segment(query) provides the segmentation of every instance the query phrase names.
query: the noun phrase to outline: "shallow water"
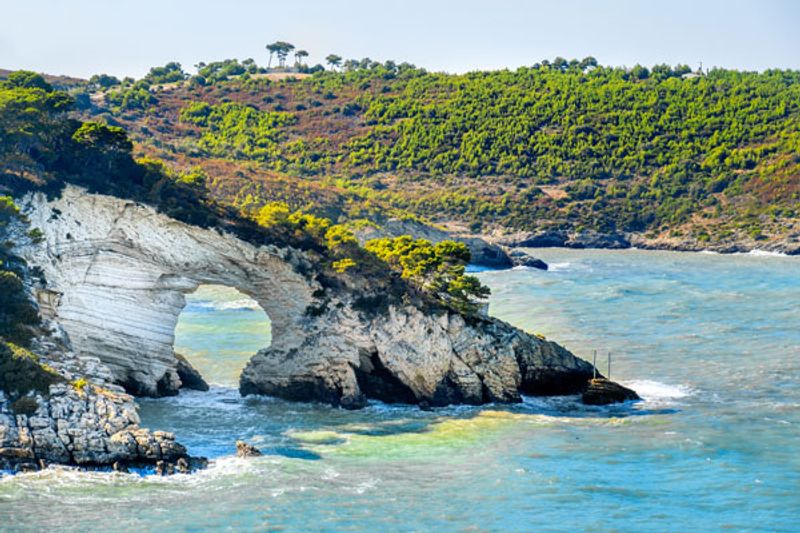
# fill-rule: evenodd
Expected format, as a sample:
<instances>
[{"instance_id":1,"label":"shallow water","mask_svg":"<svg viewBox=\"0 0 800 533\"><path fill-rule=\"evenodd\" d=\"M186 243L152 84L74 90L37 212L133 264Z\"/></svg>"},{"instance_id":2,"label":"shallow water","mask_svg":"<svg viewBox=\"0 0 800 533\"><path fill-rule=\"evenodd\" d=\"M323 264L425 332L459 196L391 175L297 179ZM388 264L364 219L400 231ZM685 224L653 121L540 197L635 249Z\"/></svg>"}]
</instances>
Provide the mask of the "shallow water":
<instances>
[{"instance_id":1,"label":"shallow water","mask_svg":"<svg viewBox=\"0 0 800 533\"><path fill-rule=\"evenodd\" d=\"M527 399L522 405L448 408L428 413L411 407L376 404L357 412L269 399L240 399L235 390L236 375L249 354L269 341L250 335L264 320L257 312L238 305L211 315L209 305L224 308L236 294L198 295L185 312L178 330L178 346L215 385L209 393L183 393L177 398L142 401L141 412L145 426L173 430L192 452L216 459L208 470L192 476L158 477L54 470L0 479L0 530L196 530L204 527L229 530L476 531L524 530L653 531L741 530L798 531L800 504L800 260L794 258L626 251L573 251L560 249L532 251L554 267L548 272L524 269L479 274L492 287L491 312L521 327L559 341L587 359L597 349L602 370L608 350L613 353L612 377L637 389L646 401L612 408L585 408L573 398ZM233 442L242 437L267 453L262 459L242 460L232 457Z\"/></svg>"}]
</instances>

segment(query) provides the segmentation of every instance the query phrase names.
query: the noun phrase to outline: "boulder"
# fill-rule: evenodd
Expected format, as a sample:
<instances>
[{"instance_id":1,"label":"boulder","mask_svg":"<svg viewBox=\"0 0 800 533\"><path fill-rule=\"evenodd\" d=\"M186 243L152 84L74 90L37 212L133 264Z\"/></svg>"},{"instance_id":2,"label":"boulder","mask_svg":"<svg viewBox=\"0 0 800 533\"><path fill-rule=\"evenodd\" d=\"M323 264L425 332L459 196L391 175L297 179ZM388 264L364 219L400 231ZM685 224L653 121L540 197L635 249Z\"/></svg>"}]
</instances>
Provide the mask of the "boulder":
<instances>
[{"instance_id":1,"label":"boulder","mask_svg":"<svg viewBox=\"0 0 800 533\"><path fill-rule=\"evenodd\" d=\"M589 405L605 405L641 399L636 392L617 383L603 378L597 378L589 381L588 389L583 393L582 398L583 403Z\"/></svg>"},{"instance_id":2,"label":"boulder","mask_svg":"<svg viewBox=\"0 0 800 533\"><path fill-rule=\"evenodd\" d=\"M245 458L249 457L253 457L262 456L262 452L255 447L240 440L236 440L236 453L237 457Z\"/></svg>"},{"instance_id":3,"label":"boulder","mask_svg":"<svg viewBox=\"0 0 800 533\"><path fill-rule=\"evenodd\" d=\"M175 353L175 357L177 361L176 371L181 381L181 388L185 388L204 392L209 390L209 385L202 377L200 373L194 368L182 354Z\"/></svg>"},{"instance_id":4,"label":"boulder","mask_svg":"<svg viewBox=\"0 0 800 533\"><path fill-rule=\"evenodd\" d=\"M534 257L519 249L515 249L508 253L514 266L520 266L544 270L548 270L548 265L542 260Z\"/></svg>"}]
</instances>

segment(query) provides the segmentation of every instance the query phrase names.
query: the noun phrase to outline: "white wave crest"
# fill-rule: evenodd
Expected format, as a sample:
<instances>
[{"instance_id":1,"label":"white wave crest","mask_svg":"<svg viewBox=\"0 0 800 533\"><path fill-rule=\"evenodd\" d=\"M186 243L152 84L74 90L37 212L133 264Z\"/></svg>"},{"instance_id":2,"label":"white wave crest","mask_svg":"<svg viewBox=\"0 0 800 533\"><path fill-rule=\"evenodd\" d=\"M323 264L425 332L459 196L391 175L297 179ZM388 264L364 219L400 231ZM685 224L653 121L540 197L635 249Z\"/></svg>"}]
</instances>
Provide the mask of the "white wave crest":
<instances>
[{"instance_id":1,"label":"white wave crest","mask_svg":"<svg viewBox=\"0 0 800 533\"><path fill-rule=\"evenodd\" d=\"M762 257L791 257L786 254L781 252L764 250L755 249L746 253L745 255L757 256Z\"/></svg>"},{"instance_id":2,"label":"white wave crest","mask_svg":"<svg viewBox=\"0 0 800 533\"><path fill-rule=\"evenodd\" d=\"M568 270L572 267L572 263L570 262L561 262L557 263L551 263L548 265L549 269L549 271L564 271Z\"/></svg>"},{"instance_id":3,"label":"white wave crest","mask_svg":"<svg viewBox=\"0 0 800 533\"><path fill-rule=\"evenodd\" d=\"M248 298L237 299L239 300L225 301L205 301L207 300L193 302L189 305L196 308L213 310L217 311L232 310L260 310L262 309L256 301Z\"/></svg>"},{"instance_id":4,"label":"white wave crest","mask_svg":"<svg viewBox=\"0 0 800 533\"><path fill-rule=\"evenodd\" d=\"M669 402L689 396L694 392L690 387L683 385L673 385L651 380L629 380L621 383L635 391L647 402L659 402L657 403Z\"/></svg>"}]
</instances>

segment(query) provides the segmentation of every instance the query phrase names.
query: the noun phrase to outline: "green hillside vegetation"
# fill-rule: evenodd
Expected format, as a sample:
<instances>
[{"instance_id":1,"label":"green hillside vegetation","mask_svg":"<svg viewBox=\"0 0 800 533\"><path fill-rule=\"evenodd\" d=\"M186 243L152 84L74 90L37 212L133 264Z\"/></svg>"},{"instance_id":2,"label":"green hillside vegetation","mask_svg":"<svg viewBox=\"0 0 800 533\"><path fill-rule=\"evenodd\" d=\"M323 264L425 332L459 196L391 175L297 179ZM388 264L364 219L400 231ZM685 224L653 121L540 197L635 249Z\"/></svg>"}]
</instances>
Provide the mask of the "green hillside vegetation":
<instances>
[{"instance_id":1,"label":"green hillside vegetation","mask_svg":"<svg viewBox=\"0 0 800 533\"><path fill-rule=\"evenodd\" d=\"M38 311L28 297L23 284L23 262L11 253L11 243L4 237L7 229L14 222L26 222L9 196L0 196L0 238L0 279L0 390L8 394L12 401L12 407L17 414L32 414L37 406L35 400L24 396L32 391L48 395L50 385L64 380L55 371L39 361L38 357L27 349L40 321Z\"/></svg>"},{"instance_id":2,"label":"green hillside vegetation","mask_svg":"<svg viewBox=\"0 0 800 533\"><path fill-rule=\"evenodd\" d=\"M475 230L561 228L679 235L688 229L699 241L721 239L734 233L756 238L780 235L797 220L800 206L800 72L773 70L760 73L716 69L695 74L686 66L623 69L599 66L593 58L569 61L558 59L511 71L476 72L457 75L427 72L411 65L367 60L343 62L340 71L317 71L309 77L275 81L260 76L253 62L239 75L187 77L177 89L147 92L153 101L141 110L122 110L107 98L112 119L128 125L141 149L182 164L201 164L210 158L227 160L232 171L219 176L211 173L212 183L232 179L244 169L259 176L238 182L240 191L256 180L264 185L263 195L249 198L255 205L269 201L269 185L277 175L311 183L334 192L436 220L461 222ZM244 197L224 187L223 196L242 204Z\"/></svg>"},{"instance_id":3,"label":"green hillside vegetation","mask_svg":"<svg viewBox=\"0 0 800 533\"><path fill-rule=\"evenodd\" d=\"M38 75L19 71L0 85L0 193L17 195L30 190L40 190L55 197L66 184L80 185L90 191L144 202L174 218L190 224L225 230L256 244L273 244L306 250L318 263L314 274L323 285L333 288L347 282L369 286L377 293L388 292L384 305L393 297L415 295L428 304L445 305L465 312L476 310L473 299L486 297L486 290L475 279L453 269L448 272L452 283L460 283L465 289L458 293L445 286L417 283L402 276L399 271L393 276L391 268L381 257L359 246L349 229L326 218L301 210L291 210L288 204L273 201L257 210L236 209L210 198L206 185L208 174L200 167L177 172L156 158L133 158L133 145L123 128L98 122L77 120L68 113L74 106L74 99L65 93L56 91ZM27 342L26 327L38 318L24 291L20 273L10 268L17 259L11 255L12 243L6 243L5 231L13 220L22 220L9 195L0 199L0 269L0 335L10 340ZM228 116L235 116L235 124L250 124L254 119L258 128L280 126L282 115L264 117L250 107L223 106ZM454 258L448 258L449 250L436 250L442 262L465 262L463 250L453 248ZM215 113L201 110L190 116L199 123L210 124L217 120ZM232 134L228 143L250 142ZM234 129L222 120L223 134ZM34 229L27 238L39 238Z\"/></svg>"}]
</instances>

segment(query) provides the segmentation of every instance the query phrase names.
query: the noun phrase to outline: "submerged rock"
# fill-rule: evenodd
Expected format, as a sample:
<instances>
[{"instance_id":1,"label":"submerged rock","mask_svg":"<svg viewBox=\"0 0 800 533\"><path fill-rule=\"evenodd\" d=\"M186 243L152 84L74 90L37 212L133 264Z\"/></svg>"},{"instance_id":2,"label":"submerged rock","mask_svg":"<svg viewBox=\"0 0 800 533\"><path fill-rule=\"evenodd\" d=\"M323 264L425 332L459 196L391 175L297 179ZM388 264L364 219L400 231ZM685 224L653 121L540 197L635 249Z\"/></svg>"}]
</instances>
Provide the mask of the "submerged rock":
<instances>
[{"instance_id":1,"label":"submerged rock","mask_svg":"<svg viewBox=\"0 0 800 533\"><path fill-rule=\"evenodd\" d=\"M589 381L588 389L583 393L582 398L583 403L589 405L605 405L641 399L636 392L617 383L603 378L597 378Z\"/></svg>"},{"instance_id":2,"label":"submerged rock","mask_svg":"<svg viewBox=\"0 0 800 533\"><path fill-rule=\"evenodd\" d=\"M243 441L239 440L236 443L236 455L241 458L261 456L263 455L261 451L255 447Z\"/></svg>"}]
</instances>

